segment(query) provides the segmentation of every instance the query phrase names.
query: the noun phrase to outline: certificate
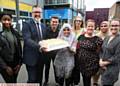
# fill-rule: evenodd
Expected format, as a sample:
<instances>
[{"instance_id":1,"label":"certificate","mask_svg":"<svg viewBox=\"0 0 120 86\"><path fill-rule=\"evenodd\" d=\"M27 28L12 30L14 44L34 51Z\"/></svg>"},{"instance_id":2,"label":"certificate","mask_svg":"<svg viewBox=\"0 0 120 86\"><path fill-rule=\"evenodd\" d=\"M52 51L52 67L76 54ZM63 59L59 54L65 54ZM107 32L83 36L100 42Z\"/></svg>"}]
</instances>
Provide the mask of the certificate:
<instances>
[{"instance_id":1,"label":"certificate","mask_svg":"<svg viewBox=\"0 0 120 86\"><path fill-rule=\"evenodd\" d=\"M68 47L70 46L68 42L64 40L56 38L51 39L43 40L39 42L40 46L46 48L48 52L49 51L55 50L63 48Z\"/></svg>"}]
</instances>

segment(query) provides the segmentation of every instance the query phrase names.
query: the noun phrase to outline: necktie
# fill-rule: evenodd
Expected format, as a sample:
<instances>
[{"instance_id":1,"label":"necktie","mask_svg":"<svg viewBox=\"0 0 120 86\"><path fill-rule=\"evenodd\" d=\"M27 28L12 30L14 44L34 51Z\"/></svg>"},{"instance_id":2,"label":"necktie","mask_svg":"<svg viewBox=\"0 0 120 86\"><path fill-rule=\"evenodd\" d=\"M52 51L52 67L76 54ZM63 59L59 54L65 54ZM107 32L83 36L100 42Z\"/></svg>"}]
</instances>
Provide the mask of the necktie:
<instances>
[{"instance_id":1,"label":"necktie","mask_svg":"<svg viewBox=\"0 0 120 86\"><path fill-rule=\"evenodd\" d=\"M40 41L42 38L42 31L40 27L39 23L37 23L37 27L38 37Z\"/></svg>"}]
</instances>

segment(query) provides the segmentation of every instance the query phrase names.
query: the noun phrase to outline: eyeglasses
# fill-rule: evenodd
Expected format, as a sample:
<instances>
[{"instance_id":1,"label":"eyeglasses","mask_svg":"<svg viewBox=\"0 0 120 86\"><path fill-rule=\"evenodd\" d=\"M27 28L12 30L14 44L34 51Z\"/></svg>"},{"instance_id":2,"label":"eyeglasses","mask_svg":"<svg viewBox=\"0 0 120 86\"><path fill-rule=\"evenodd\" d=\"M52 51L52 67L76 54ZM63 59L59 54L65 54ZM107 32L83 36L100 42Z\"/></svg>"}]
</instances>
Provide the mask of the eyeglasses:
<instances>
[{"instance_id":1,"label":"eyeglasses","mask_svg":"<svg viewBox=\"0 0 120 86\"><path fill-rule=\"evenodd\" d=\"M112 29L114 28L109 29L112 30L119 30L116 28Z\"/></svg>"},{"instance_id":2,"label":"eyeglasses","mask_svg":"<svg viewBox=\"0 0 120 86\"><path fill-rule=\"evenodd\" d=\"M75 22L83 22L80 20L75 20Z\"/></svg>"},{"instance_id":3,"label":"eyeglasses","mask_svg":"<svg viewBox=\"0 0 120 86\"><path fill-rule=\"evenodd\" d=\"M31 13L43 13L39 11L38 11L34 11Z\"/></svg>"},{"instance_id":4,"label":"eyeglasses","mask_svg":"<svg viewBox=\"0 0 120 86\"><path fill-rule=\"evenodd\" d=\"M116 27L120 26L120 25L111 25L111 27Z\"/></svg>"},{"instance_id":5,"label":"eyeglasses","mask_svg":"<svg viewBox=\"0 0 120 86\"><path fill-rule=\"evenodd\" d=\"M63 29L63 31L70 31L70 29Z\"/></svg>"}]
</instances>

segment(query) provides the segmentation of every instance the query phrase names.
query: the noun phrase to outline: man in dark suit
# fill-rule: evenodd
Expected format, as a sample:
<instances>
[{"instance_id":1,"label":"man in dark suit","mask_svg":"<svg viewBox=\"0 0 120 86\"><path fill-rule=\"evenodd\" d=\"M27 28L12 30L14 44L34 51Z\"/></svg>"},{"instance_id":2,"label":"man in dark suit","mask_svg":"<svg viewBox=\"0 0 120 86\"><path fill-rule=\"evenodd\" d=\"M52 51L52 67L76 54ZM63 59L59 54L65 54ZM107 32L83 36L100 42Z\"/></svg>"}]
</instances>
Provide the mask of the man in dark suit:
<instances>
[{"instance_id":1,"label":"man in dark suit","mask_svg":"<svg viewBox=\"0 0 120 86\"><path fill-rule=\"evenodd\" d=\"M40 83L40 86L42 85L43 67L44 65L43 57L43 54L41 50L40 52L40 45L38 44L39 42L40 41L44 39L46 35L46 29L45 25L44 25L40 22L41 18L42 9L40 7L36 6L33 7L32 16L33 18L30 20L26 22L24 22L22 31L23 35L24 42L23 53L23 61L26 65L26 67L28 74L28 83Z\"/></svg>"}]
</instances>

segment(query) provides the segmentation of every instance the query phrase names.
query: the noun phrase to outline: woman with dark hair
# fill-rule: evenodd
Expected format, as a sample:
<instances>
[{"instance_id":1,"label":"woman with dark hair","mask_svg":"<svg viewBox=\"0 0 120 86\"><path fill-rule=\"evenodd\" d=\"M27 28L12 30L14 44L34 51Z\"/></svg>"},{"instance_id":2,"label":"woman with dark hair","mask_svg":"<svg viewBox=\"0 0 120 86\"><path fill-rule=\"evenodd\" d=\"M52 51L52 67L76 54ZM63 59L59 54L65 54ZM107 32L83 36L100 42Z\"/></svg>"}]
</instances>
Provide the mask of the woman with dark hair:
<instances>
[{"instance_id":1,"label":"woman with dark hair","mask_svg":"<svg viewBox=\"0 0 120 86\"><path fill-rule=\"evenodd\" d=\"M4 13L3 13L1 14L0 15L0 21L1 19L2 26L0 34L0 45L1 43L0 48L0 72L6 83L16 83L17 81L18 72L19 72L21 66L22 60L22 52L20 40L20 36L18 32L14 29L12 27L12 15Z\"/></svg>"}]
</instances>

